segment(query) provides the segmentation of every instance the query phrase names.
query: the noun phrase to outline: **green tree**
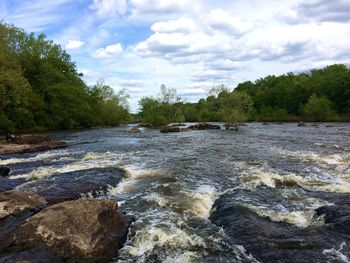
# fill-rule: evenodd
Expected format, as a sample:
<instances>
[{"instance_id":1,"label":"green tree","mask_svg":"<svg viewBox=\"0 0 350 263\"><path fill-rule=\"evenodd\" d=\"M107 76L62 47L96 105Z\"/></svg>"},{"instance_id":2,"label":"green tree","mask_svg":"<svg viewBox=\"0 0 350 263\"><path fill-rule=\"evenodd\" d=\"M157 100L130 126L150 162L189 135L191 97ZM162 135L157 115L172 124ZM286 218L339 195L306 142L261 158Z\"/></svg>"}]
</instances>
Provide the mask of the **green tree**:
<instances>
[{"instance_id":1,"label":"green tree","mask_svg":"<svg viewBox=\"0 0 350 263\"><path fill-rule=\"evenodd\" d=\"M313 94L309 99L305 106L304 106L302 111L303 111L305 119L309 121L326 121L334 119L336 115L335 111L332 108L332 104L330 100L323 96L321 97L316 96L318 95Z\"/></svg>"}]
</instances>

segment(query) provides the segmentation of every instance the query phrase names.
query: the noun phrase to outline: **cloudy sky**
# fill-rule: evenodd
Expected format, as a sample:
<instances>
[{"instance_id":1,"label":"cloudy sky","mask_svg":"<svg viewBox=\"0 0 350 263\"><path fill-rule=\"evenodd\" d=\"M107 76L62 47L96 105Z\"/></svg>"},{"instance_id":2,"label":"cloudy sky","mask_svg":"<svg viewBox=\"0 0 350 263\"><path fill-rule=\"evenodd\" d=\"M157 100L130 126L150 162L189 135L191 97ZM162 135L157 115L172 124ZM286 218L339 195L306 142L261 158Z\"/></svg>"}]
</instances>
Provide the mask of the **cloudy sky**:
<instances>
[{"instance_id":1,"label":"cloudy sky","mask_svg":"<svg viewBox=\"0 0 350 263\"><path fill-rule=\"evenodd\" d=\"M90 84L101 78L115 89L126 88L131 97L130 103L133 110L137 110L137 102L142 96L157 95L161 83L176 89L186 101L195 101L204 96L212 85L225 84L232 89L241 81L252 80L271 74L282 74L288 72L298 72L334 63L350 63L350 0L197 0L0 0L0 17L5 22L13 23L29 32L44 33L51 39L60 44L71 54L86 82Z\"/></svg>"}]
</instances>

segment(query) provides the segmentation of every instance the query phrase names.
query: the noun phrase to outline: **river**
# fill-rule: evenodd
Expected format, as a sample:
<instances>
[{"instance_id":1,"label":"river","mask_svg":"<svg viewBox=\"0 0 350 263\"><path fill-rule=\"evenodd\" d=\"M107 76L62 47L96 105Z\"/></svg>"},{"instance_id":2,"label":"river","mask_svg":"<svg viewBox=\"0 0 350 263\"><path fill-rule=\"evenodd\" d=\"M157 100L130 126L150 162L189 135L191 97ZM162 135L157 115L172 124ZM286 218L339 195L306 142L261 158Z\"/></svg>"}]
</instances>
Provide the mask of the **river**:
<instances>
[{"instance_id":1,"label":"river","mask_svg":"<svg viewBox=\"0 0 350 263\"><path fill-rule=\"evenodd\" d=\"M66 132L50 134L51 138L66 141L71 145L67 148L40 153L4 156L0 163L11 168L11 178L25 180L17 189L26 189L26 185L34 186L44 179L57 174L94 168L121 167L128 173L117 185L98 195L84 194L82 198L104 198L117 200L121 210L135 218L125 245L114 262L312 262L350 262L350 228L348 232L329 226L324 215L317 214L316 209L325 206L336 206L346 210L350 207L350 124L338 123L329 128L325 123L298 128L295 123L263 125L259 123L249 123L238 131L212 130L162 134L155 130L145 128L138 134L129 133L127 127L96 129L71 133Z\"/></svg>"}]
</instances>

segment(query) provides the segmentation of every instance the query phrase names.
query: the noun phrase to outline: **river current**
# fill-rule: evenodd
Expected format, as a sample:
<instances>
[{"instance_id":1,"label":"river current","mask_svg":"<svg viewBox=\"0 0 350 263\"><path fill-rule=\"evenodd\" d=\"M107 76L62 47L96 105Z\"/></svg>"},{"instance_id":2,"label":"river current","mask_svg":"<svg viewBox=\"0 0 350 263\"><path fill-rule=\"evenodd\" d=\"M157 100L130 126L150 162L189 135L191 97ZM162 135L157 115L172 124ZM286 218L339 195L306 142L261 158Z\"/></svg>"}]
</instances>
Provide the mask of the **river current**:
<instances>
[{"instance_id":1,"label":"river current","mask_svg":"<svg viewBox=\"0 0 350 263\"><path fill-rule=\"evenodd\" d=\"M117 186L110 186L107 192L96 195L83 194L82 198L104 198L117 200L121 211L133 216L135 220L131 227L126 244L114 262L276 262L267 260L270 256L265 251L278 248L278 253L273 252L276 261L288 262L290 254L295 252L304 262L350 262L350 245L347 233L340 235L328 230L324 216L319 216L315 211L321 207L349 203L350 191L350 124L339 123L330 128L323 123L299 128L296 123L263 125L259 123L249 123L238 131L212 130L162 134L156 130L143 128L141 133L136 134L128 132L129 127L106 128L70 133L65 132L50 134L50 138L68 141L69 148L39 153L4 156L0 161L0 165L10 166L12 179L26 179L17 189L25 189L26 184L34 185L44 179L57 174L94 168L119 167L126 170L126 175Z\"/></svg>"}]
</instances>

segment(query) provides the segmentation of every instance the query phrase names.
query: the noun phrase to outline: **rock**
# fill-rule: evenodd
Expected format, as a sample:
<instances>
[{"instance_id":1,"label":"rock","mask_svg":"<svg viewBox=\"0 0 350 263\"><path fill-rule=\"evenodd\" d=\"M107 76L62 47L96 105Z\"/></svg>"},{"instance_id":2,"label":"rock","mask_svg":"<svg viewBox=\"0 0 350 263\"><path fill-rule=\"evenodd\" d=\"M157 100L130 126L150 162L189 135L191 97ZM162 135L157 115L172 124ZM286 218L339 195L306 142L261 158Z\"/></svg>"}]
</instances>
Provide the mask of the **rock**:
<instances>
[{"instance_id":1,"label":"rock","mask_svg":"<svg viewBox=\"0 0 350 263\"><path fill-rule=\"evenodd\" d=\"M236 123L237 124L226 124L224 125L226 130L231 130L238 131L240 125Z\"/></svg>"},{"instance_id":2,"label":"rock","mask_svg":"<svg viewBox=\"0 0 350 263\"><path fill-rule=\"evenodd\" d=\"M160 131L162 133L168 133L181 132L190 131L190 129L186 128L182 128L175 126L165 126L161 128Z\"/></svg>"},{"instance_id":3,"label":"rock","mask_svg":"<svg viewBox=\"0 0 350 263\"><path fill-rule=\"evenodd\" d=\"M220 129L222 128L218 125L215 125L207 123L199 123L188 127L189 130L203 130L216 129Z\"/></svg>"},{"instance_id":4,"label":"rock","mask_svg":"<svg viewBox=\"0 0 350 263\"><path fill-rule=\"evenodd\" d=\"M21 178L17 179L10 179L7 177L0 177L0 193L3 192L7 191L12 190L17 186L25 182L25 180Z\"/></svg>"},{"instance_id":5,"label":"rock","mask_svg":"<svg viewBox=\"0 0 350 263\"><path fill-rule=\"evenodd\" d=\"M12 140L13 143L18 144L36 144L45 142L49 142L50 140L47 136L41 135L21 135Z\"/></svg>"},{"instance_id":6,"label":"rock","mask_svg":"<svg viewBox=\"0 0 350 263\"><path fill-rule=\"evenodd\" d=\"M0 177L7 177L9 175L10 171L11 170L7 167L0 167Z\"/></svg>"},{"instance_id":7,"label":"rock","mask_svg":"<svg viewBox=\"0 0 350 263\"><path fill-rule=\"evenodd\" d=\"M264 122L263 121L262 125L270 125L268 123Z\"/></svg>"},{"instance_id":8,"label":"rock","mask_svg":"<svg viewBox=\"0 0 350 263\"><path fill-rule=\"evenodd\" d=\"M182 127L186 126L186 124L180 123L176 123L168 125L170 127Z\"/></svg>"},{"instance_id":9,"label":"rock","mask_svg":"<svg viewBox=\"0 0 350 263\"><path fill-rule=\"evenodd\" d=\"M129 227L131 222L130 218L117 211L118 206L116 201L108 200L98 200L81 200L69 201L54 205L45 209L37 214L31 217L14 232L8 240L0 245L0 253L5 254L21 251L36 251L49 252L54 254L63 262L107 262L117 255L118 250L121 248L126 239Z\"/></svg>"},{"instance_id":10,"label":"rock","mask_svg":"<svg viewBox=\"0 0 350 263\"><path fill-rule=\"evenodd\" d=\"M345 206L339 206L336 205L332 206L324 206L319 208L315 210L317 216L323 216L326 224L327 224L331 225L332 229L336 231L340 234L344 236L347 235L350 239L350 208L349 206L343 207Z\"/></svg>"},{"instance_id":11,"label":"rock","mask_svg":"<svg viewBox=\"0 0 350 263\"><path fill-rule=\"evenodd\" d=\"M130 129L129 128L128 132L133 133L141 133L141 131L138 127L134 127Z\"/></svg>"},{"instance_id":12,"label":"rock","mask_svg":"<svg viewBox=\"0 0 350 263\"><path fill-rule=\"evenodd\" d=\"M222 195L215 203L210 218L211 222L220 227L222 227L225 233L234 245L241 245L260 262L296 262L309 262L311 258L313 262L328 262L330 258L322 251L332 248L338 249L343 242L348 243L350 239L344 232L340 232L335 230L333 225L327 226L313 225L303 228L298 227L292 224L271 220L269 216L262 216L243 204L241 200L236 197L240 194L236 192L235 193ZM349 250L345 249L340 252L347 256L349 255ZM341 229L350 229L348 224ZM262 197L257 192L255 196Z\"/></svg>"},{"instance_id":13,"label":"rock","mask_svg":"<svg viewBox=\"0 0 350 263\"><path fill-rule=\"evenodd\" d=\"M304 122L300 121L298 124L298 127L302 127L306 126Z\"/></svg>"},{"instance_id":14,"label":"rock","mask_svg":"<svg viewBox=\"0 0 350 263\"><path fill-rule=\"evenodd\" d=\"M0 144L0 154L15 154L24 153L54 149L67 147L69 145L65 142L57 141L46 141L35 144L18 144L12 143Z\"/></svg>"},{"instance_id":15,"label":"rock","mask_svg":"<svg viewBox=\"0 0 350 263\"><path fill-rule=\"evenodd\" d=\"M13 191L6 192L0 193L0 244L21 224L29 217L46 207L46 200L36 194L23 192Z\"/></svg>"},{"instance_id":16,"label":"rock","mask_svg":"<svg viewBox=\"0 0 350 263\"><path fill-rule=\"evenodd\" d=\"M0 220L6 218L4 217L13 216L28 210L35 212L39 211L45 207L47 203L45 199L36 194L26 192L12 191L8 191L6 192L0 193Z\"/></svg>"},{"instance_id":17,"label":"rock","mask_svg":"<svg viewBox=\"0 0 350 263\"><path fill-rule=\"evenodd\" d=\"M55 263L59 263L61 262L58 257L48 252L40 252L26 251L22 251L24 252L13 253L3 256L0 259L0 263L10 263L14 262L19 263L48 263L46 262Z\"/></svg>"},{"instance_id":18,"label":"rock","mask_svg":"<svg viewBox=\"0 0 350 263\"><path fill-rule=\"evenodd\" d=\"M36 180L17 187L17 189L24 191L36 193L45 198L49 204L55 204L61 202L80 198L82 194L88 194L94 196L98 196L106 193L110 186L115 187L122 179L125 175L125 171L118 168L108 167L106 168L96 168L88 169L56 174L43 178L40 180Z\"/></svg>"},{"instance_id":19,"label":"rock","mask_svg":"<svg viewBox=\"0 0 350 263\"><path fill-rule=\"evenodd\" d=\"M329 124L327 125L326 126L326 127L330 128L334 128L338 126L333 124Z\"/></svg>"}]
</instances>

